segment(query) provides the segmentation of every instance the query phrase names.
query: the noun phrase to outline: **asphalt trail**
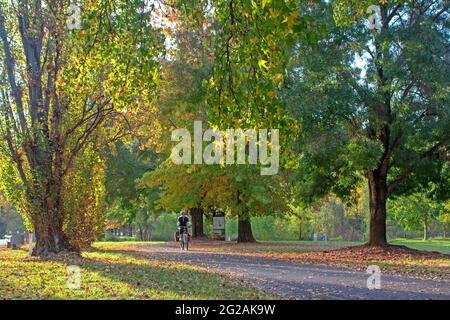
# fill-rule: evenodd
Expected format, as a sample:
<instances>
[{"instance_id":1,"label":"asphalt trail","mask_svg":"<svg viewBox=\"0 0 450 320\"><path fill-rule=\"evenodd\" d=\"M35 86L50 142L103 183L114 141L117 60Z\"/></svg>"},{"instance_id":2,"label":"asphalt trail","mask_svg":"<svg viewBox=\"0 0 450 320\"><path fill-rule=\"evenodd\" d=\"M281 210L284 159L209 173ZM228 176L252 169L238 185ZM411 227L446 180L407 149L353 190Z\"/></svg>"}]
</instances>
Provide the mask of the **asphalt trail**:
<instances>
[{"instance_id":1,"label":"asphalt trail","mask_svg":"<svg viewBox=\"0 0 450 320\"><path fill-rule=\"evenodd\" d=\"M317 265L305 264L287 261L241 255L234 253L224 253L196 251L194 246L190 252L181 252L178 246L169 243L167 244L137 246L136 250L148 258L178 261L203 266L215 272L225 273L265 292L272 293L288 299L420 299L440 299L450 300L450 281L427 280L405 275L381 274L381 289L368 290L367 285L367 280L370 275L363 271Z\"/></svg>"}]
</instances>

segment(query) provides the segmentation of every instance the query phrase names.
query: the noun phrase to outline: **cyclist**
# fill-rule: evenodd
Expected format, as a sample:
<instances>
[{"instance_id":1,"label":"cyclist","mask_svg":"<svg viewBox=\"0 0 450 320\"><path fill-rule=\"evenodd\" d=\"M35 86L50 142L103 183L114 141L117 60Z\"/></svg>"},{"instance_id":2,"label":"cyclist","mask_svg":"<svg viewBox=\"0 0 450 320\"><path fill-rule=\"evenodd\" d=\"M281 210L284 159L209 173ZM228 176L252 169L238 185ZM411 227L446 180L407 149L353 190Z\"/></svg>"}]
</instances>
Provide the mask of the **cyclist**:
<instances>
[{"instance_id":1,"label":"cyclist","mask_svg":"<svg viewBox=\"0 0 450 320\"><path fill-rule=\"evenodd\" d=\"M177 238L179 238L180 235L183 234L184 231L188 232L187 228L190 221L189 217L186 215L186 211L184 210L182 210L178 219L177 224L178 230L177 234Z\"/></svg>"}]
</instances>

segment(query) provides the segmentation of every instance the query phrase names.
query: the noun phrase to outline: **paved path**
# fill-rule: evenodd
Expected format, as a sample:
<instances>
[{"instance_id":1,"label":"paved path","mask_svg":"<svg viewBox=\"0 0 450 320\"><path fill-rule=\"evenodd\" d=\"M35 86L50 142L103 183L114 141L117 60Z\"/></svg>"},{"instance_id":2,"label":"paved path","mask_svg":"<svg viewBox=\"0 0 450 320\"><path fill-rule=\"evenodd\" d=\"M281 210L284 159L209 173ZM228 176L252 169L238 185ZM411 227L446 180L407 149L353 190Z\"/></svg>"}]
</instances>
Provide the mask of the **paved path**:
<instances>
[{"instance_id":1,"label":"paved path","mask_svg":"<svg viewBox=\"0 0 450 320\"><path fill-rule=\"evenodd\" d=\"M443 299L450 300L450 281L426 280L404 275L395 275L381 274L381 289L367 290L367 280L369 275L362 271L316 265L298 263L287 261L240 255L233 253L218 253L198 251L181 252L179 247L169 244L139 246L138 250L150 258L180 261L206 267L212 270L227 273L265 292L273 293L289 299Z\"/></svg>"}]
</instances>

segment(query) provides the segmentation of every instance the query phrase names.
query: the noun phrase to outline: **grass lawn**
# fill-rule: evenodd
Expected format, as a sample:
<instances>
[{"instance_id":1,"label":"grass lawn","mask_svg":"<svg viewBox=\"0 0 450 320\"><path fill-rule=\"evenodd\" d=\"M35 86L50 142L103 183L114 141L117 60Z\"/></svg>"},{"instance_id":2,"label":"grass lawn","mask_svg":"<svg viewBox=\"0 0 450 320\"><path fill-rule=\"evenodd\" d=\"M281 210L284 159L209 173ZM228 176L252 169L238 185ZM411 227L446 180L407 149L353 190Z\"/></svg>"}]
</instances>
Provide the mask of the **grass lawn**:
<instances>
[{"instance_id":1,"label":"grass lawn","mask_svg":"<svg viewBox=\"0 0 450 320\"><path fill-rule=\"evenodd\" d=\"M82 258L69 256L55 260L44 260L28 256L26 251L0 249L0 299L269 299L273 297L261 293L253 289L247 288L225 277L208 272L205 268L167 261L145 259L130 255L123 251L107 250L108 246L115 246L111 243L96 244L96 249L90 252L83 253ZM81 289L67 289L67 265L78 265L81 269Z\"/></svg>"},{"instance_id":2,"label":"grass lawn","mask_svg":"<svg viewBox=\"0 0 450 320\"><path fill-rule=\"evenodd\" d=\"M444 238L440 239L433 239L429 240L417 239L396 239L391 241L392 244L403 245L415 249L419 250L432 251L440 252L450 254L450 238Z\"/></svg>"}]
</instances>

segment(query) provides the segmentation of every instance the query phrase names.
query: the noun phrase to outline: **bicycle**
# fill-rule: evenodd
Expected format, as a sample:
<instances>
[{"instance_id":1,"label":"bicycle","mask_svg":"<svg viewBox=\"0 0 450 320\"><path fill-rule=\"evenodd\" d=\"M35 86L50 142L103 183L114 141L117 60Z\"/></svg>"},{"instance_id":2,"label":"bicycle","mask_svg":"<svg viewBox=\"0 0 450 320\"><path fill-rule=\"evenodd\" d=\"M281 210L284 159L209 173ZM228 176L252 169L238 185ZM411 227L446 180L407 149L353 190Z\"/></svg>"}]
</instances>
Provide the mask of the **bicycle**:
<instances>
[{"instance_id":1,"label":"bicycle","mask_svg":"<svg viewBox=\"0 0 450 320\"><path fill-rule=\"evenodd\" d=\"M181 250L187 251L189 250L190 236L188 230L189 227L185 227L185 228L180 229L180 246Z\"/></svg>"}]
</instances>

